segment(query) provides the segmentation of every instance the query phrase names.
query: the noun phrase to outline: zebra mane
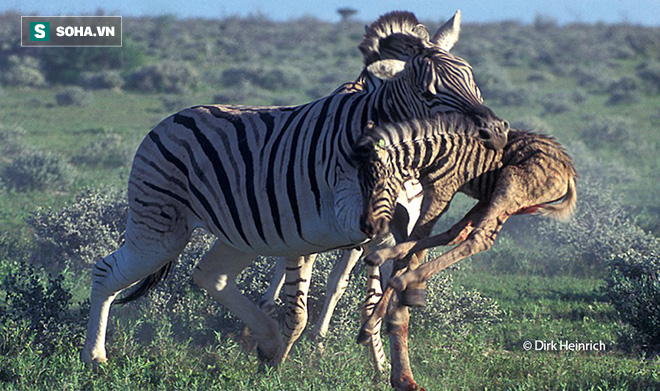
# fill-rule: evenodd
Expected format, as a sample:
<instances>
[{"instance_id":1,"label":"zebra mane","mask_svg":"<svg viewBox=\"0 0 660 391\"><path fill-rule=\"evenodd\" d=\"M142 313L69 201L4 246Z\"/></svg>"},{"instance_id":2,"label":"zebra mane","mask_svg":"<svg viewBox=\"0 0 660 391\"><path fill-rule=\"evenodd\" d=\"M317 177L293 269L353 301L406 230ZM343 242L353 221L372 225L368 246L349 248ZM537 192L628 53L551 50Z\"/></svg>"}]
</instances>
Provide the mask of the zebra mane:
<instances>
[{"instance_id":1,"label":"zebra mane","mask_svg":"<svg viewBox=\"0 0 660 391\"><path fill-rule=\"evenodd\" d=\"M362 41L358 46L364 57L365 65L369 65L374 62L385 58L404 59L400 57L409 51L430 46L429 34L425 26L421 24L413 13L405 11L394 11L381 16L375 23L365 27L365 34Z\"/></svg>"},{"instance_id":2,"label":"zebra mane","mask_svg":"<svg viewBox=\"0 0 660 391\"><path fill-rule=\"evenodd\" d=\"M449 134L453 134L477 138L479 129L469 117L461 113L455 112L437 114L432 117L385 124L367 131L353 146L352 157L359 167L378 158L378 151L396 149L399 145L420 140L430 139Z\"/></svg>"}]
</instances>

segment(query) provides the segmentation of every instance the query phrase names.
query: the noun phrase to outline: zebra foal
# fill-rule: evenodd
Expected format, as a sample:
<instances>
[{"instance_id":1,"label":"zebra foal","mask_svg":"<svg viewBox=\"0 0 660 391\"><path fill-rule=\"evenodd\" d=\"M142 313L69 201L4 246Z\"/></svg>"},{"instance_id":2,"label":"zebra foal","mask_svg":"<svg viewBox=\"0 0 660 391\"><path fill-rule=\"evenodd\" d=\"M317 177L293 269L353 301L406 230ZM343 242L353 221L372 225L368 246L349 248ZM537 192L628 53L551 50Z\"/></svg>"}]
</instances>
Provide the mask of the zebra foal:
<instances>
[{"instance_id":1,"label":"zebra foal","mask_svg":"<svg viewBox=\"0 0 660 391\"><path fill-rule=\"evenodd\" d=\"M407 323L398 319L395 291L402 291L412 284L423 284L434 274L464 258L490 248L506 220L512 215L531 213L562 219L570 216L576 204L576 173L571 160L561 145L549 136L523 131L509 130L507 145L500 151L488 150L470 137L477 129L459 113L445 116L386 125L363 137L355 146L354 155L357 161L365 208L361 220L362 227L371 234L379 235L387 231L389 221L393 215L396 197L405 181L416 177L423 186L424 199L421 214L409 240L393 247L379 250L366 257L369 275L378 275L378 266L387 260L404 261L413 254L423 255L426 249L441 245L458 245L442 256L415 268L402 268L389 280L384 294L368 303L370 315L361 328L358 341L363 342L373 334L386 314L390 333L399 334L400 349L392 352L392 385L401 389L416 389L407 355ZM446 209L457 190L479 201L460 222L446 232L432 236L428 236L434 224Z\"/></svg>"},{"instance_id":2,"label":"zebra foal","mask_svg":"<svg viewBox=\"0 0 660 391\"><path fill-rule=\"evenodd\" d=\"M398 53L402 46L406 51L405 60L380 57L367 65L361 76L369 87L361 92L333 94L310 103L294 107L198 106L181 111L165 119L148 133L136 152L128 182L129 217L123 246L97 263L93 269L90 316L82 360L96 364L106 361L105 338L110 306L120 291L142 280L140 287L122 301L128 301L141 296L162 277L187 243L193 230L202 227L218 239L196 266L193 279L246 324L252 330L262 362L282 362L306 319L306 295L313 254L338 248L353 248L372 239L360 229L359 218L362 205L356 170L350 156L351 147L370 123L378 124L454 111L464 112L479 126L479 139L494 148L501 148L506 138L506 127L483 103L469 63L447 52L458 36L450 26L441 28L439 38L431 44L421 27L415 26L419 34L418 45L398 45L399 38L378 40L378 49L385 53ZM259 255L287 257L287 274L299 277L289 285L295 293L285 322L288 333L286 346L282 343L278 324L238 291L234 279ZM395 20L413 20L397 13Z\"/></svg>"}]
</instances>

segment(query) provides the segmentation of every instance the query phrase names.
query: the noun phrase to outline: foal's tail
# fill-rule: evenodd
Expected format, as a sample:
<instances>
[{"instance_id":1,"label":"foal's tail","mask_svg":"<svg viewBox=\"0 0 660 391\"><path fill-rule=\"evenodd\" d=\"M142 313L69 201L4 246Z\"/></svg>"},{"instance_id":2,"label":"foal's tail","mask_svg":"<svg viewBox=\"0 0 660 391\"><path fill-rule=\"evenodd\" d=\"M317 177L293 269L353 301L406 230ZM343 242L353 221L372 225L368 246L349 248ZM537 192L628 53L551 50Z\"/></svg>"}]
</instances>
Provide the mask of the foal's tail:
<instances>
[{"instance_id":1,"label":"foal's tail","mask_svg":"<svg viewBox=\"0 0 660 391\"><path fill-rule=\"evenodd\" d=\"M553 204L548 204L540 205L536 212L541 215L560 220L566 220L572 215L575 209L577 201L576 182L574 176L569 179L567 192L559 203Z\"/></svg>"}]
</instances>

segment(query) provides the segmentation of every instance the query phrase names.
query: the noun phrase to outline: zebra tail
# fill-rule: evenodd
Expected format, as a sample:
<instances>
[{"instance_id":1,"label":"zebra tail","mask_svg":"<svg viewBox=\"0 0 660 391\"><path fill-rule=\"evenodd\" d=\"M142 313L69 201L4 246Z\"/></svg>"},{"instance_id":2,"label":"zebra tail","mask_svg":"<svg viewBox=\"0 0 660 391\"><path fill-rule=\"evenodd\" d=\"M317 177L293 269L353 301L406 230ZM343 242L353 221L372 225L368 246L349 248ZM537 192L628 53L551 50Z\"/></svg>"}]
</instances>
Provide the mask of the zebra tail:
<instances>
[{"instance_id":1,"label":"zebra tail","mask_svg":"<svg viewBox=\"0 0 660 391\"><path fill-rule=\"evenodd\" d=\"M133 301L147 294L147 292L153 288L162 280L166 279L173 265L173 261L169 262L158 271L146 277L139 282L136 288L133 289L130 293L123 297L116 300L115 299L115 303L122 305Z\"/></svg>"},{"instance_id":2,"label":"zebra tail","mask_svg":"<svg viewBox=\"0 0 660 391\"><path fill-rule=\"evenodd\" d=\"M577 197L575 177L571 177L568 183L568 189L561 202L557 204L549 204L541 205L536 213L559 220L567 220L573 213L575 209L577 201Z\"/></svg>"}]
</instances>

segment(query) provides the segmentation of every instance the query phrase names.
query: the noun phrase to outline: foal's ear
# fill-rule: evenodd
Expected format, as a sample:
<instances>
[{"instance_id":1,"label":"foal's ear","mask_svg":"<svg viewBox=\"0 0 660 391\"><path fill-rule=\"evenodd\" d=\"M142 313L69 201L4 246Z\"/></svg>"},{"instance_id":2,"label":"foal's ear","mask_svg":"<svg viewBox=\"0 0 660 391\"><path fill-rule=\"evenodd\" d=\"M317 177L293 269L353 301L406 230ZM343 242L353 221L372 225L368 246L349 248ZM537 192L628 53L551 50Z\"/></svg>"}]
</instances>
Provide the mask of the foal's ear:
<instances>
[{"instance_id":1,"label":"foal's ear","mask_svg":"<svg viewBox=\"0 0 660 391\"><path fill-rule=\"evenodd\" d=\"M367 70L370 74L379 79L384 80L392 80L398 77L402 74L406 67L406 62L402 60L394 59L383 59L375 62L367 66Z\"/></svg>"}]
</instances>

